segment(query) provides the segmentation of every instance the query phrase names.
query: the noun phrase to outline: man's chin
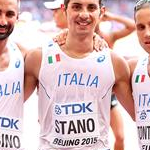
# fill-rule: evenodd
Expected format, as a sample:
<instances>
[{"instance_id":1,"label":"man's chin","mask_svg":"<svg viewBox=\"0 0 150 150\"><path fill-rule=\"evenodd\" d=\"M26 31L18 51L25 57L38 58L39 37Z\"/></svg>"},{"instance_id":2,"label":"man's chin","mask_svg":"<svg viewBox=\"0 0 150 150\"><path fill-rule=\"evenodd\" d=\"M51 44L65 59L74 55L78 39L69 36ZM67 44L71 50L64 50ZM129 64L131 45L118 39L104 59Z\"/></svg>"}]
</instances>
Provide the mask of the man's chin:
<instances>
[{"instance_id":1,"label":"man's chin","mask_svg":"<svg viewBox=\"0 0 150 150\"><path fill-rule=\"evenodd\" d=\"M2 33L0 33L0 40L4 40L8 38L12 32L14 30L11 30L11 31L4 34Z\"/></svg>"},{"instance_id":2,"label":"man's chin","mask_svg":"<svg viewBox=\"0 0 150 150\"><path fill-rule=\"evenodd\" d=\"M0 34L0 40L4 40L10 35L5 34Z\"/></svg>"}]
</instances>

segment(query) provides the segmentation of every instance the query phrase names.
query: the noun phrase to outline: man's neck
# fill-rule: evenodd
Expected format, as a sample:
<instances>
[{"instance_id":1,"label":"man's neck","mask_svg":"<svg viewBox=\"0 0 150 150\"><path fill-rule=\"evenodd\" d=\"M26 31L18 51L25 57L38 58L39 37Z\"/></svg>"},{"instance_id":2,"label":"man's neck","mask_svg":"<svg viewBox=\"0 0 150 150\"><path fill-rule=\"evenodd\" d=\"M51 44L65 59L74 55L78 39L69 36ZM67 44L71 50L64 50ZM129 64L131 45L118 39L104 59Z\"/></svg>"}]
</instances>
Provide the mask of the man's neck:
<instances>
[{"instance_id":1,"label":"man's neck","mask_svg":"<svg viewBox=\"0 0 150 150\"><path fill-rule=\"evenodd\" d=\"M10 57L7 46L6 47L6 43L2 42L0 42L0 71L3 71L8 68L10 60Z\"/></svg>"},{"instance_id":2,"label":"man's neck","mask_svg":"<svg viewBox=\"0 0 150 150\"><path fill-rule=\"evenodd\" d=\"M93 50L93 37L83 36L77 37L71 36L68 34L65 45L63 46L62 47L63 51L68 55L71 57L76 58L81 58L85 57L90 54Z\"/></svg>"},{"instance_id":3,"label":"man's neck","mask_svg":"<svg viewBox=\"0 0 150 150\"><path fill-rule=\"evenodd\" d=\"M2 54L7 52L8 51L7 46L7 40L1 40L0 43L0 55L2 55Z\"/></svg>"}]
</instances>

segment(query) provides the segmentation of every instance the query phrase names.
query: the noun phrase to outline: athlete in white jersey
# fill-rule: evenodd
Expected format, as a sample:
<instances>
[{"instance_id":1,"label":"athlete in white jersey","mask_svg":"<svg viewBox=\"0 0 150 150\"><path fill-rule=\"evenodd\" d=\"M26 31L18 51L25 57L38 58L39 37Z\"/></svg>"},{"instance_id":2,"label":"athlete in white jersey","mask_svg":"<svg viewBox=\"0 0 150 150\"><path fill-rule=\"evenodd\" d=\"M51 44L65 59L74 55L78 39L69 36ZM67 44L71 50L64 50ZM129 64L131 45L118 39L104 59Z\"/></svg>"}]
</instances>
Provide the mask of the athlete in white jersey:
<instances>
[{"instance_id":1,"label":"athlete in white jersey","mask_svg":"<svg viewBox=\"0 0 150 150\"><path fill-rule=\"evenodd\" d=\"M81 149L85 146L87 150L94 149L98 147L104 149L109 148L108 139L109 128L110 100L112 89L115 79L112 65L109 50L104 50L100 52L93 51L89 56L78 60L70 57L64 53L56 43L50 42L43 50L41 68L39 74L39 122L41 126L40 141L41 149L51 148L60 149L67 148L67 150L75 148Z\"/></svg>"},{"instance_id":2,"label":"athlete in white jersey","mask_svg":"<svg viewBox=\"0 0 150 150\"><path fill-rule=\"evenodd\" d=\"M8 50L10 55L9 64L6 70L0 71L0 150L12 150L21 149L22 128L23 110L23 101L24 97L23 92L24 70L24 61L23 56L17 46L13 44L9 43L7 43Z\"/></svg>"},{"instance_id":3,"label":"athlete in white jersey","mask_svg":"<svg viewBox=\"0 0 150 150\"><path fill-rule=\"evenodd\" d=\"M107 11L103 17L102 17L100 22L103 21L116 21L117 23L121 23L124 27L125 28L109 33L110 34L105 34L100 31L100 29L99 24L96 28L96 32L102 37L106 40L110 48L113 48L114 45L117 40L124 37L128 35L135 30L135 25L134 20L132 20L129 18L117 15ZM115 139L113 144L114 146L114 150L123 150L125 149L124 142L125 137L124 136L124 125L120 110L118 108L118 103L115 95L113 94L112 93L111 102L111 117L110 124L113 132L114 138ZM52 10L53 12L53 17L58 28L63 29L67 28L67 23L66 14L64 10L62 8L64 4L64 0L57 0L53 1L50 1L45 4L47 4L46 6L47 8Z\"/></svg>"},{"instance_id":4,"label":"athlete in white jersey","mask_svg":"<svg viewBox=\"0 0 150 150\"><path fill-rule=\"evenodd\" d=\"M143 49L146 53L138 59L136 58L132 60L129 61L130 69L131 69L132 83L133 94L134 98L135 110L137 127L138 135L140 150L149 150L150 148L150 88L149 90L150 84L150 35L150 0L141 0L137 1L135 6L134 13L136 28L137 34L139 41L139 42Z\"/></svg>"},{"instance_id":5,"label":"athlete in white jersey","mask_svg":"<svg viewBox=\"0 0 150 150\"><path fill-rule=\"evenodd\" d=\"M93 48L93 37L95 28L99 20L99 15L104 13L104 7L100 9L101 5L101 0L65 0L65 5L68 23L68 32L65 44L60 46L52 41L42 48L35 49L27 54L25 62L25 98L26 100L38 85L39 107L40 140L39 150L109 150L108 135L110 120L110 105L112 88L118 98L128 111L134 118L134 111L131 90L129 83L129 69L124 59L107 49L104 49L100 52L95 52Z\"/></svg>"},{"instance_id":6,"label":"athlete in white jersey","mask_svg":"<svg viewBox=\"0 0 150 150\"><path fill-rule=\"evenodd\" d=\"M134 96L136 115L136 120L138 132L139 142L141 150L145 150L150 148L150 127L150 102L149 104L150 98L150 89L149 91L150 83L150 79L148 73L147 67L149 60L148 55L144 57L140 58L133 73L132 80L133 96Z\"/></svg>"},{"instance_id":7,"label":"athlete in white jersey","mask_svg":"<svg viewBox=\"0 0 150 150\"><path fill-rule=\"evenodd\" d=\"M13 31L14 27L15 24L18 18L19 8L19 0L0 0L0 150L22 150L22 130L23 108L23 104L24 96L23 92L24 72L24 63L25 49L22 49L18 44L18 46L12 42L11 43L9 37Z\"/></svg>"}]
</instances>

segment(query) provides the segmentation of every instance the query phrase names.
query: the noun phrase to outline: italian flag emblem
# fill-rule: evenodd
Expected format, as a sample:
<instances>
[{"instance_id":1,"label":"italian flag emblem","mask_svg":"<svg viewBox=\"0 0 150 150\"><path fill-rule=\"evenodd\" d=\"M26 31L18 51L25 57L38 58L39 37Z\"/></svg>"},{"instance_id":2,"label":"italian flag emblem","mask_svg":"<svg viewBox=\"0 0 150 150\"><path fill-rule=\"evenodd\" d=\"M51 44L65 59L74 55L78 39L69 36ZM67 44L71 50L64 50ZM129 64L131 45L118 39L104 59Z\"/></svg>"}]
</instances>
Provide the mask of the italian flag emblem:
<instances>
[{"instance_id":1,"label":"italian flag emblem","mask_svg":"<svg viewBox=\"0 0 150 150\"><path fill-rule=\"evenodd\" d=\"M145 75L137 75L135 81L135 83L139 83L144 82L145 78Z\"/></svg>"},{"instance_id":2,"label":"italian flag emblem","mask_svg":"<svg viewBox=\"0 0 150 150\"><path fill-rule=\"evenodd\" d=\"M51 64L57 62L61 61L60 60L60 54L54 54L56 55L49 56L48 59L48 63Z\"/></svg>"}]
</instances>

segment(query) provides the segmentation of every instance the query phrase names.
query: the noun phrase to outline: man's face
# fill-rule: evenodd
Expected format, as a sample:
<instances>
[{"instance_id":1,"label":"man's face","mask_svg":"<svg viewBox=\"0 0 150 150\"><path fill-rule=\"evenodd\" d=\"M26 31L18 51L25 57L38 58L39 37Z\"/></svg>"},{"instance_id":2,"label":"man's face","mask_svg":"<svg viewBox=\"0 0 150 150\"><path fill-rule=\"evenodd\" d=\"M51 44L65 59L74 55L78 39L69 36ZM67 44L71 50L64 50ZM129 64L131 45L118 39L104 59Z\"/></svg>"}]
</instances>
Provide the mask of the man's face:
<instances>
[{"instance_id":1,"label":"man's face","mask_svg":"<svg viewBox=\"0 0 150 150\"><path fill-rule=\"evenodd\" d=\"M97 22L98 24L100 12L99 0L70 0L70 3L69 1L68 6L66 11L67 15L68 27L73 32L82 34L93 33L95 29Z\"/></svg>"},{"instance_id":2,"label":"man's face","mask_svg":"<svg viewBox=\"0 0 150 150\"><path fill-rule=\"evenodd\" d=\"M67 22L65 12L60 8L56 9L54 9L53 12L53 16L57 26L58 27L62 29L65 28L67 28Z\"/></svg>"},{"instance_id":3,"label":"man's face","mask_svg":"<svg viewBox=\"0 0 150 150\"><path fill-rule=\"evenodd\" d=\"M14 28L14 26L18 17L18 4L17 0L0 0L0 40L3 40L7 38L12 32Z\"/></svg>"},{"instance_id":4,"label":"man's face","mask_svg":"<svg viewBox=\"0 0 150 150\"><path fill-rule=\"evenodd\" d=\"M135 19L136 29L139 41L139 42L144 49L150 54L150 7L144 7L146 8L142 8L135 13ZM148 17L145 17L146 16Z\"/></svg>"}]
</instances>

